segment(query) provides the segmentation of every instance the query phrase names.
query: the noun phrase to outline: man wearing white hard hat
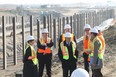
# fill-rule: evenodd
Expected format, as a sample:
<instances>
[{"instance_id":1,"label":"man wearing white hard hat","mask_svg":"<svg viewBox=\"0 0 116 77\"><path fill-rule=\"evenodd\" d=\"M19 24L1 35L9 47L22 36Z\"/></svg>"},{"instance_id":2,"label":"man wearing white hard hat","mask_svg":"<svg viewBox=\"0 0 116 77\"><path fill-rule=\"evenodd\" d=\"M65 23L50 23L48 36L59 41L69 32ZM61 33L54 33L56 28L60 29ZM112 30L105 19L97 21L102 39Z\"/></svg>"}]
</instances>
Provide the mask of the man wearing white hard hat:
<instances>
[{"instance_id":1,"label":"man wearing white hard hat","mask_svg":"<svg viewBox=\"0 0 116 77\"><path fill-rule=\"evenodd\" d=\"M42 77L43 76L44 66L46 66L47 74L48 76L46 77L51 77L51 67L52 53L52 49L53 43L51 38L49 37L48 36L48 30L47 29L43 29L42 32L42 37L38 40L37 44L38 48L38 53L37 57L38 55L39 67L39 77Z\"/></svg>"},{"instance_id":2,"label":"man wearing white hard hat","mask_svg":"<svg viewBox=\"0 0 116 77\"><path fill-rule=\"evenodd\" d=\"M35 40L33 36L29 35L31 36L28 36L27 41L27 45L25 50L24 53L23 64L24 62L23 71L23 77L37 77L37 67L38 61L36 56L36 52L33 46L34 44L34 40Z\"/></svg>"},{"instance_id":3,"label":"man wearing white hard hat","mask_svg":"<svg viewBox=\"0 0 116 77\"><path fill-rule=\"evenodd\" d=\"M88 50L89 46L90 34L90 30L91 28L89 24L85 24L84 29L85 33L83 37L83 52L84 64L84 68L89 74L89 64L90 58L88 57L89 55Z\"/></svg>"},{"instance_id":4,"label":"man wearing white hard hat","mask_svg":"<svg viewBox=\"0 0 116 77\"><path fill-rule=\"evenodd\" d=\"M76 43L75 42L71 40L72 36L70 32L66 32L65 35L65 40L60 43L60 49L58 53L59 55L60 60L61 60L63 72L63 77L70 77L72 72L76 69L76 64L78 56L78 51L77 50Z\"/></svg>"},{"instance_id":5,"label":"man wearing white hard hat","mask_svg":"<svg viewBox=\"0 0 116 77\"><path fill-rule=\"evenodd\" d=\"M63 41L65 40L65 36L63 35L67 32L70 32L72 37L71 36L71 40L76 42L76 41L75 37L73 33L71 33L71 28L70 24L66 24L64 27L64 32L66 32L62 34L59 39L59 44Z\"/></svg>"},{"instance_id":6,"label":"man wearing white hard hat","mask_svg":"<svg viewBox=\"0 0 116 77\"><path fill-rule=\"evenodd\" d=\"M101 74L101 70L103 66L103 53L100 53L98 52L102 50L102 44L100 40L97 35L98 35L98 30L96 28L92 28L90 32L91 32L91 36L89 48L91 52L90 55L90 64L92 71L92 77L103 77L102 72Z\"/></svg>"},{"instance_id":7,"label":"man wearing white hard hat","mask_svg":"<svg viewBox=\"0 0 116 77\"><path fill-rule=\"evenodd\" d=\"M72 74L71 73L71 77L89 77L89 74L85 69L79 68L75 70L74 70Z\"/></svg>"}]
</instances>

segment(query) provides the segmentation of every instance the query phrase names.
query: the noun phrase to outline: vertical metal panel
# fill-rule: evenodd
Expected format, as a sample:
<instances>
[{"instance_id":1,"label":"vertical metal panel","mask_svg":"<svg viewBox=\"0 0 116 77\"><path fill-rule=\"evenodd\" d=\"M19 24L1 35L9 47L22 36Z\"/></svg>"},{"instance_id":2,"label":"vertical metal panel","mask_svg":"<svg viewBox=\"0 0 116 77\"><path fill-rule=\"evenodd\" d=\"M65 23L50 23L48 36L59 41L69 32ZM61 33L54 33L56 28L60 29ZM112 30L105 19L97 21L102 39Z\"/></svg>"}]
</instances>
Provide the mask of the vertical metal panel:
<instances>
[{"instance_id":1,"label":"vertical metal panel","mask_svg":"<svg viewBox=\"0 0 116 77\"><path fill-rule=\"evenodd\" d=\"M14 16L13 19L13 48L14 56L13 54L14 58L13 56L14 61L14 65L17 65L17 51L16 47L17 49L16 38L16 20Z\"/></svg>"},{"instance_id":2,"label":"vertical metal panel","mask_svg":"<svg viewBox=\"0 0 116 77\"><path fill-rule=\"evenodd\" d=\"M3 69L6 69L7 67L6 52L6 23L5 18L6 17L2 16L2 25L3 37Z\"/></svg>"},{"instance_id":3,"label":"vertical metal panel","mask_svg":"<svg viewBox=\"0 0 116 77\"><path fill-rule=\"evenodd\" d=\"M33 35L33 16L31 14L30 19L30 35Z\"/></svg>"},{"instance_id":4,"label":"vertical metal panel","mask_svg":"<svg viewBox=\"0 0 116 77\"><path fill-rule=\"evenodd\" d=\"M22 43L23 53L23 57L24 55L25 43L25 28L24 21L24 17L22 15Z\"/></svg>"}]
</instances>

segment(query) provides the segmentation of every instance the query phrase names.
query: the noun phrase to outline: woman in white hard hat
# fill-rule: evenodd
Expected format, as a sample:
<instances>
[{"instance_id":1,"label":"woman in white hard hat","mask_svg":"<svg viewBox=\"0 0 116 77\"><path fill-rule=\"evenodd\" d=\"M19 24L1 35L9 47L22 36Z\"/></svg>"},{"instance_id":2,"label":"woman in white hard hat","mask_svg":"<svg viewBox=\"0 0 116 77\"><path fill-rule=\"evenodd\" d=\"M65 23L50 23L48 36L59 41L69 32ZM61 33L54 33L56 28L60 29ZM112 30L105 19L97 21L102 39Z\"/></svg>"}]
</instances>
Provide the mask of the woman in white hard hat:
<instances>
[{"instance_id":1,"label":"woman in white hard hat","mask_svg":"<svg viewBox=\"0 0 116 77\"><path fill-rule=\"evenodd\" d=\"M89 24L86 24L84 27L85 35L83 37L83 52L84 64L84 68L89 74L89 64L90 58L88 57L89 55L88 50L90 37L90 30L91 28Z\"/></svg>"},{"instance_id":2,"label":"woman in white hard hat","mask_svg":"<svg viewBox=\"0 0 116 77\"><path fill-rule=\"evenodd\" d=\"M89 45L90 52L91 50L90 57L90 64L92 71L92 77L103 77L103 76L101 72L101 70L103 66L103 53L100 53L98 52L102 50L102 44L100 40L97 35L98 35L98 30L96 28L92 28L90 32L91 32L90 47Z\"/></svg>"},{"instance_id":3,"label":"woman in white hard hat","mask_svg":"<svg viewBox=\"0 0 116 77\"><path fill-rule=\"evenodd\" d=\"M89 77L89 73L85 70L81 68L77 68L79 69L74 70L71 75L71 77Z\"/></svg>"},{"instance_id":4,"label":"woman in white hard hat","mask_svg":"<svg viewBox=\"0 0 116 77\"><path fill-rule=\"evenodd\" d=\"M36 55L36 51L35 51L33 46L34 44L34 37L30 35L29 37L28 35L27 41L27 45L25 50L24 53L23 64L24 62L23 73L23 77L37 77L37 67L38 61Z\"/></svg>"},{"instance_id":5,"label":"woman in white hard hat","mask_svg":"<svg viewBox=\"0 0 116 77\"><path fill-rule=\"evenodd\" d=\"M51 77L51 69L52 61L51 63L52 57L52 49L53 43L51 38L49 37L48 36L48 31L45 27L42 31L42 37L40 38L39 39L37 43L38 49L38 53L37 53L39 64L39 77L43 77L44 66L45 67L46 66L47 77Z\"/></svg>"},{"instance_id":6,"label":"woman in white hard hat","mask_svg":"<svg viewBox=\"0 0 116 77\"><path fill-rule=\"evenodd\" d=\"M77 50L76 43L73 41L71 39L72 36L70 32L66 32L65 35L65 40L60 43L60 48L61 48L58 53L59 53L59 57L62 63L63 75L63 77L70 77L72 72L76 69L76 64L78 56L78 51Z\"/></svg>"}]
</instances>

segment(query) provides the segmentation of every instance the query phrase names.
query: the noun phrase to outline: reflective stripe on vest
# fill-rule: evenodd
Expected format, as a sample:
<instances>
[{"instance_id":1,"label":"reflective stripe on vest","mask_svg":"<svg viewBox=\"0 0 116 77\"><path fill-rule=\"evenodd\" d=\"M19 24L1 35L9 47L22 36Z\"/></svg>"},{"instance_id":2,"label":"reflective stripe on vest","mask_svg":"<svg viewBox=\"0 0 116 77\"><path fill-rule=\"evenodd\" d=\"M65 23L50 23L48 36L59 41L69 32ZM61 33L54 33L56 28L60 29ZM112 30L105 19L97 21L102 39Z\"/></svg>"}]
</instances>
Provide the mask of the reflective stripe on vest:
<instances>
[{"instance_id":1,"label":"reflective stripe on vest","mask_svg":"<svg viewBox=\"0 0 116 77\"><path fill-rule=\"evenodd\" d=\"M61 42L60 45L62 51L63 57L63 59L68 60L69 58L68 48L65 46L64 47L64 42ZM73 56L76 60L75 52L76 46L75 42L72 42L72 46Z\"/></svg>"},{"instance_id":2,"label":"reflective stripe on vest","mask_svg":"<svg viewBox=\"0 0 116 77\"><path fill-rule=\"evenodd\" d=\"M98 37L96 37L96 39L95 37L93 41L94 42L90 41L90 48L92 51L90 55L92 58L94 55L94 51L93 53L94 49L94 44L96 40L97 42L97 39L100 43L101 44L99 50L97 51L102 51L101 50L102 48L102 44ZM100 53L98 52L98 55L99 59L103 59L103 53Z\"/></svg>"},{"instance_id":3,"label":"reflective stripe on vest","mask_svg":"<svg viewBox=\"0 0 116 77\"><path fill-rule=\"evenodd\" d=\"M32 59L32 63L33 61L34 65L37 65L38 64L38 60L36 56L36 52L35 49L30 45L28 43L24 52L24 56L28 47L29 48L30 46L31 50L31 56L35 58Z\"/></svg>"},{"instance_id":4,"label":"reflective stripe on vest","mask_svg":"<svg viewBox=\"0 0 116 77\"><path fill-rule=\"evenodd\" d=\"M48 48L44 50L45 49L40 49L39 47L38 52L39 53L47 53L47 54L51 53L52 49L51 51L51 48ZM50 43L51 40L52 39L48 37L46 43L42 37L40 40L41 45L47 45L45 44Z\"/></svg>"},{"instance_id":5,"label":"reflective stripe on vest","mask_svg":"<svg viewBox=\"0 0 116 77\"><path fill-rule=\"evenodd\" d=\"M62 36L62 41L65 41L65 37L63 33ZM70 34L72 35L71 40L72 41L74 41L74 34Z\"/></svg>"}]
</instances>

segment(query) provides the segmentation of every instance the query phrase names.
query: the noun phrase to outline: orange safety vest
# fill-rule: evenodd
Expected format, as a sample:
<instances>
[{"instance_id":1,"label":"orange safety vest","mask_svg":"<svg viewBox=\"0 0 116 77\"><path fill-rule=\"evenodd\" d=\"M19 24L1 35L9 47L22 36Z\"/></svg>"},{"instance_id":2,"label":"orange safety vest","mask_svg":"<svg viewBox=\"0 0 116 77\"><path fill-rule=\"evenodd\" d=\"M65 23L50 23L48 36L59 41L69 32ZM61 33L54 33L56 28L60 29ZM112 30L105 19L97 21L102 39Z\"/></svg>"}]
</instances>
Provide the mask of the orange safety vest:
<instances>
[{"instance_id":1,"label":"orange safety vest","mask_svg":"<svg viewBox=\"0 0 116 77\"><path fill-rule=\"evenodd\" d=\"M83 46L84 52L88 54L89 53L85 51L88 50L89 46L90 37L89 36L87 40L86 37L86 35L84 35L83 40Z\"/></svg>"},{"instance_id":2,"label":"orange safety vest","mask_svg":"<svg viewBox=\"0 0 116 77\"><path fill-rule=\"evenodd\" d=\"M102 51L106 50L105 49L105 40L101 32L100 34L99 32L98 37L100 40L102 44Z\"/></svg>"},{"instance_id":3,"label":"orange safety vest","mask_svg":"<svg viewBox=\"0 0 116 77\"><path fill-rule=\"evenodd\" d=\"M65 41L65 37L63 33L62 36L62 41ZM74 41L74 34L70 34L72 35L71 40L72 41Z\"/></svg>"},{"instance_id":4,"label":"orange safety vest","mask_svg":"<svg viewBox=\"0 0 116 77\"><path fill-rule=\"evenodd\" d=\"M52 53L52 52L51 48L48 48L44 50L45 49L40 49L39 47L38 52L39 53L44 53L48 54ZM39 38L41 39L39 40L42 45L44 45L48 43L50 43L51 39L51 38L48 37L46 43L43 38Z\"/></svg>"}]
</instances>

